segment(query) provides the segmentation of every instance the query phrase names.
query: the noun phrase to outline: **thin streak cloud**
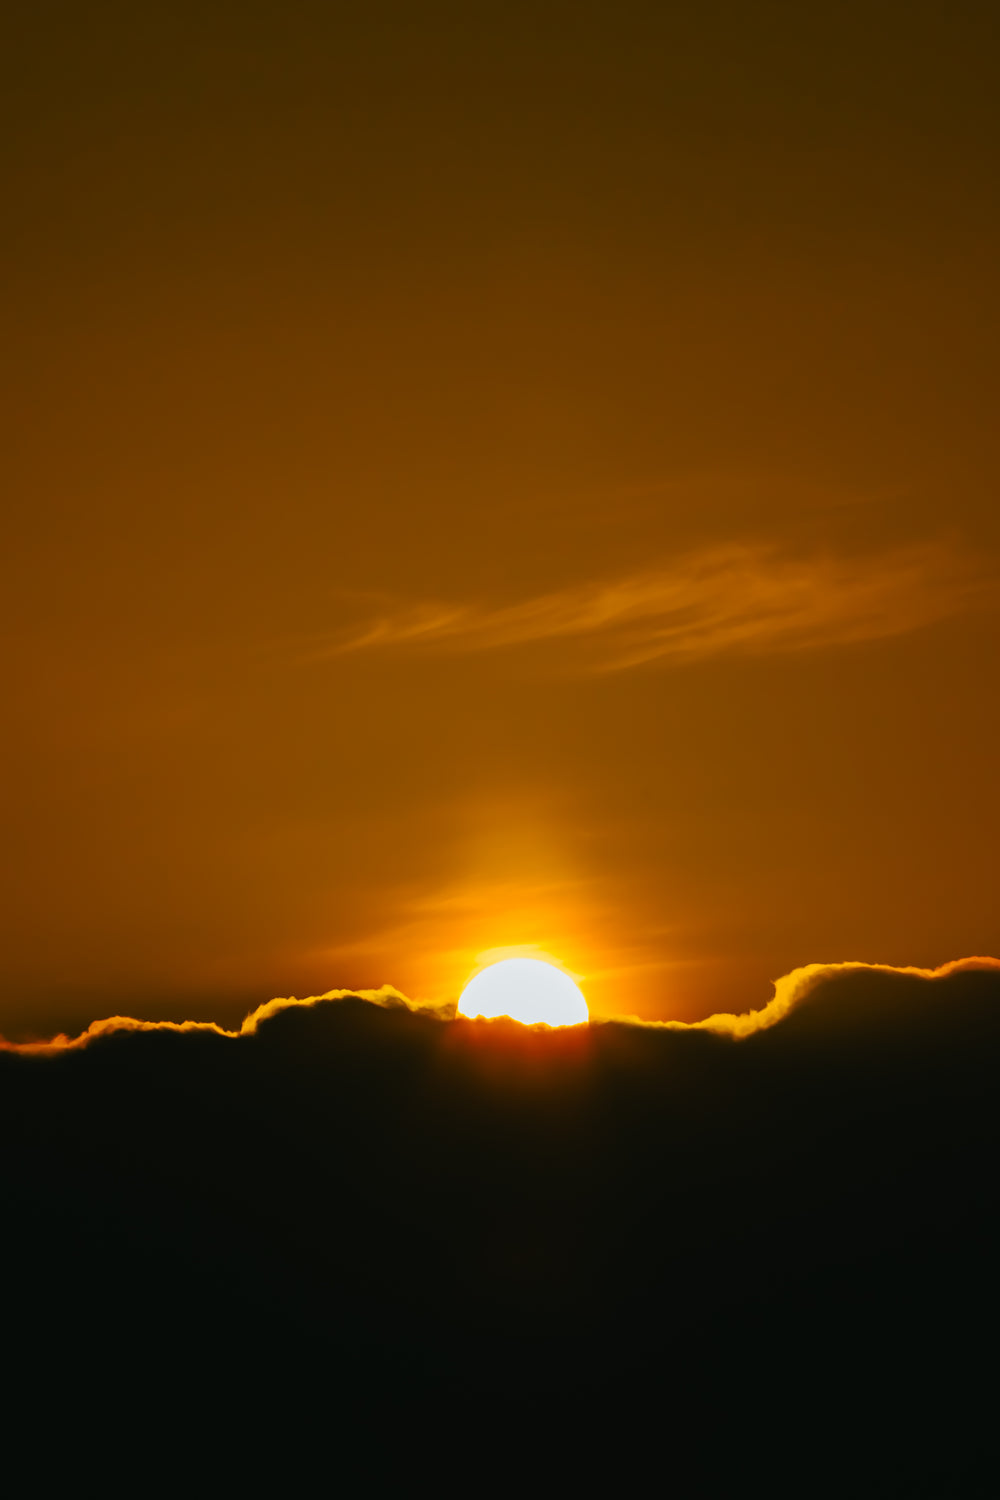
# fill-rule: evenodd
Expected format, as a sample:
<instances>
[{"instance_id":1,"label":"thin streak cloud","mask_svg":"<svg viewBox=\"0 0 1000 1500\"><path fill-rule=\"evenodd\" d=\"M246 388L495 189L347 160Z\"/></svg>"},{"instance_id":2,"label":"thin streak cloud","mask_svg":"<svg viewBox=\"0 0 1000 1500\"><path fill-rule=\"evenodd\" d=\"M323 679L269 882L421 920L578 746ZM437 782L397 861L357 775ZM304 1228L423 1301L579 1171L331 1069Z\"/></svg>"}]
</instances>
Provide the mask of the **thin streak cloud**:
<instances>
[{"instance_id":1,"label":"thin streak cloud","mask_svg":"<svg viewBox=\"0 0 1000 1500\"><path fill-rule=\"evenodd\" d=\"M825 554L793 558L772 547L746 544L712 548L686 554L659 568L546 593L503 607L428 601L392 606L353 635L325 647L322 656L396 647L436 647L457 652L481 652L557 640L578 640L593 648L592 670L618 671L655 661L682 662L732 654L771 654L841 646L899 636L970 609L983 594L988 580L957 551L940 546L911 547L858 558Z\"/></svg>"}]
</instances>

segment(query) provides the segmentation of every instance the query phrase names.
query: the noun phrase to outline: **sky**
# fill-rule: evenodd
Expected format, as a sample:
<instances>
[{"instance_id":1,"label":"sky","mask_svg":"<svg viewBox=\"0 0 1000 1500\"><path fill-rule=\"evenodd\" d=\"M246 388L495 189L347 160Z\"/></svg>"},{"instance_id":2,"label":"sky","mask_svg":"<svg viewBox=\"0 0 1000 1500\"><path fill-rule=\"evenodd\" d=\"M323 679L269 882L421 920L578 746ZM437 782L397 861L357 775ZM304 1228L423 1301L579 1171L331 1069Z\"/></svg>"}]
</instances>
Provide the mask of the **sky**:
<instances>
[{"instance_id":1,"label":"sky","mask_svg":"<svg viewBox=\"0 0 1000 1500\"><path fill-rule=\"evenodd\" d=\"M392 985L417 1001L448 1002L487 957L547 955L578 977L594 1015L683 1021L766 1006L773 981L808 963L935 966L1000 950L994 881L998 791L997 105L995 18L986 4L534 4L54 3L5 6L0 45L3 174L3 630L7 661L0 1031L15 1039L75 1029L107 1014L237 1023L270 997Z\"/></svg>"}]
</instances>

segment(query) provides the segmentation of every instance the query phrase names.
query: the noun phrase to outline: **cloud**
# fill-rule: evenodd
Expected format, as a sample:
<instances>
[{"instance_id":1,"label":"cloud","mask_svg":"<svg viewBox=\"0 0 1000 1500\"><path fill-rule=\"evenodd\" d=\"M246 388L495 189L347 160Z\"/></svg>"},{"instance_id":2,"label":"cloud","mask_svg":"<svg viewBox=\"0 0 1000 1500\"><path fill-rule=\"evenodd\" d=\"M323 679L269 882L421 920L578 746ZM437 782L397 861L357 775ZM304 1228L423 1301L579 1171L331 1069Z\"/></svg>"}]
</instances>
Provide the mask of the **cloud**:
<instances>
[{"instance_id":1,"label":"cloud","mask_svg":"<svg viewBox=\"0 0 1000 1500\"><path fill-rule=\"evenodd\" d=\"M808 1481L809 1494L990 1493L953 1478L980 1440L991 1467L989 1389L979 1384L996 1290L995 1166L1000 1134L1000 961L980 957L929 970L858 964L810 965L778 980L770 1005L688 1026L614 1022L547 1032L502 1022L454 1022L412 1006L394 989L271 1000L235 1031L111 1018L77 1037L0 1053L5 1359L16 1376L11 1398L61 1434L67 1415L90 1409L90 1433L128 1434L138 1412L161 1423L171 1446L215 1423L255 1467L264 1433L285 1433L281 1475L312 1433L330 1474L355 1452L366 1484L376 1455L399 1450L399 1484L413 1476L413 1451L398 1439L404 1413L440 1448L478 1421L474 1460L548 1421L564 1447L573 1422L615 1413L616 1435L646 1424L660 1445L669 1412L671 1476L689 1459L699 1477L683 1493L736 1494L746 1489L748 1456L764 1446L768 1492L799 1494L819 1452L825 1488ZM857 1485L872 1424L887 1432L892 1484ZM937 1474L921 1430L939 1434L953 1424ZM774 1488L779 1454L794 1454L794 1485ZM920 1417L921 1440L911 1450L895 1439ZM130 1472L159 1459L146 1437Z\"/></svg>"},{"instance_id":2,"label":"cloud","mask_svg":"<svg viewBox=\"0 0 1000 1500\"><path fill-rule=\"evenodd\" d=\"M832 987L835 982L851 978L892 976L938 985L958 974L981 972L1000 978L1000 960L983 955L950 962L935 969L881 965L854 961L824 964L815 963L797 968L774 982L774 996L763 1008L738 1014L717 1013L695 1023L646 1021L635 1019L632 1024L679 1031L701 1030L736 1040L743 1040L778 1025L800 1008L836 999ZM898 1024L905 1027L905 1013Z\"/></svg>"},{"instance_id":3,"label":"cloud","mask_svg":"<svg viewBox=\"0 0 1000 1500\"><path fill-rule=\"evenodd\" d=\"M61 1033L47 1040L13 1044L0 1036L0 1051L41 1056L58 1054L85 1048L93 1043L116 1033L162 1033L216 1036L232 1039L255 1035L261 1025L284 1010L297 1007L310 1008L329 1002L348 999L362 1001L387 1008L404 1008L416 1013L451 1018L455 1005L410 1000L391 985L384 985L377 989L350 990L334 989L321 995L299 999L295 997L275 998L263 1004L247 1015L238 1031L230 1030L211 1022L184 1022L152 1021L123 1016L113 1016L93 1022L81 1033L73 1037Z\"/></svg>"},{"instance_id":4,"label":"cloud","mask_svg":"<svg viewBox=\"0 0 1000 1500\"><path fill-rule=\"evenodd\" d=\"M321 656L395 647L435 647L458 652L491 651L545 641L580 641L590 648L595 670L618 671L655 661L680 663L724 655L793 652L872 641L905 634L968 609L983 597L989 584L981 568L950 546L915 546L864 556L833 555L791 556L771 545L734 544L690 552L658 567L612 579L589 582L498 607L470 604L419 602L392 607L357 632L325 647Z\"/></svg>"},{"instance_id":5,"label":"cloud","mask_svg":"<svg viewBox=\"0 0 1000 1500\"><path fill-rule=\"evenodd\" d=\"M648 1021L629 1014L594 1025L617 1025L679 1033L704 1032L738 1042L779 1025L800 1008L829 997L833 983L850 977L885 976L940 984L958 974L981 972L1000 978L1000 959L979 955L950 962L935 969L889 966L860 962L818 963L800 967L775 981L773 998L759 1010L716 1013L696 1022ZM334 989L312 997L275 997L249 1013L238 1030L230 1030L211 1022L159 1022L114 1015L94 1022L74 1038L62 1033L47 1040L17 1043L0 1038L0 1051L34 1056L55 1055L85 1048L116 1033L157 1033L216 1036L232 1040L256 1036L263 1025L288 1011L313 1009L340 1001L359 1001L381 1008L402 1010L446 1023L457 1020L455 1000L413 1000L388 983L377 989ZM502 957L531 955L552 958L531 946L481 953L480 962L493 962ZM549 1027L520 1028L548 1032ZM573 976L585 984L586 975ZM490 1022L470 1023L489 1026Z\"/></svg>"}]
</instances>

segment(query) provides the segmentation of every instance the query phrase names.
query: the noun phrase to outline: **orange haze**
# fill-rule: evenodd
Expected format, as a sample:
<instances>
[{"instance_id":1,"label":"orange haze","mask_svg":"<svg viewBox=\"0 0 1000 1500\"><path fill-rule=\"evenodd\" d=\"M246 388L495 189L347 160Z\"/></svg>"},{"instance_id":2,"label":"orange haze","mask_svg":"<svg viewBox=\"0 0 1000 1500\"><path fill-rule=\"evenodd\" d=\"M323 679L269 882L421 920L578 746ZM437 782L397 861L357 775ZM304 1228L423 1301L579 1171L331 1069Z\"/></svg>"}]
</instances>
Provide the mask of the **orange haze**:
<instances>
[{"instance_id":1,"label":"orange haze","mask_svg":"<svg viewBox=\"0 0 1000 1500\"><path fill-rule=\"evenodd\" d=\"M766 1003L773 977L822 959L934 968L957 953L1000 952L994 856L1000 834L996 268L1000 244L988 11L906 6L738 6L407 6L69 5L20 13L5 44L4 433L5 834L1 1031L20 1038L75 1030L108 1010L233 1025L269 994L391 984L432 1004L452 1002L484 952L545 952L578 976L595 1014L688 1020Z\"/></svg>"}]
</instances>

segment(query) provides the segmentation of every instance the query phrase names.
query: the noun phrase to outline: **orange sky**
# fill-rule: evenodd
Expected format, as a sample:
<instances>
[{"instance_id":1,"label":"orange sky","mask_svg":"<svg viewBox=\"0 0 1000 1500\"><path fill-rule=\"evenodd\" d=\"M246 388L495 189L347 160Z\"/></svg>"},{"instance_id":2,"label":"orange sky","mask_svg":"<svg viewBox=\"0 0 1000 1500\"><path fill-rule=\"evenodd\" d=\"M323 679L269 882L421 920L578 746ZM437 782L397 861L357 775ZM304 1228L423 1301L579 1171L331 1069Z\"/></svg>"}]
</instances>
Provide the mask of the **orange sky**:
<instances>
[{"instance_id":1,"label":"orange sky","mask_svg":"<svg viewBox=\"0 0 1000 1500\"><path fill-rule=\"evenodd\" d=\"M110 1013L231 1021L270 996L390 983L418 998L451 997L486 950L550 953L576 974L597 1013L683 1019L766 1004L770 980L802 964L845 960L929 966L1000 948L994 872L998 819L997 77L986 5L448 5L233 5L14 6L2 52L5 167L3 445L7 504L2 594L8 662L1 1031L40 1033Z\"/></svg>"}]
</instances>

